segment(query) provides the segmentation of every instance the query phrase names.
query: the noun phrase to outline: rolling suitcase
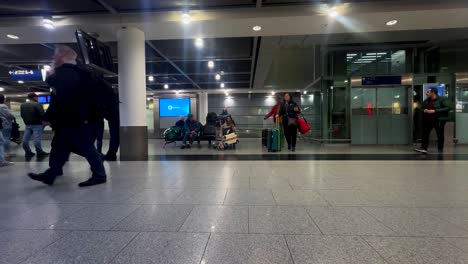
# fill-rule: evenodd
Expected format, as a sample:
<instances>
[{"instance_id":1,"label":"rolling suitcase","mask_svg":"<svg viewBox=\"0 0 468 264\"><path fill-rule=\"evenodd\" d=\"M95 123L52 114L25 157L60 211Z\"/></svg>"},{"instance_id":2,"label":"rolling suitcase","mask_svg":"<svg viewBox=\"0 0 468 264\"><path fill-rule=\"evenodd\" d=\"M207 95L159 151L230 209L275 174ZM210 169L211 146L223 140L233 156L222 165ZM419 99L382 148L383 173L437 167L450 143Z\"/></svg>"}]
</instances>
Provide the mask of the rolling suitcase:
<instances>
[{"instance_id":1,"label":"rolling suitcase","mask_svg":"<svg viewBox=\"0 0 468 264\"><path fill-rule=\"evenodd\" d=\"M266 136L267 140L267 146L266 144L267 149L270 153L272 145L272 129L267 129L267 138Z\"/></svg>"},{"instance_id":2,"label":"rolling suitcase","mask_svg":"<svg viewBox=\"0 0 468 264\"><path fill-rule=\"evenodd\" d=\"M262 146L267 147L267 141L268 129L263 129L262 132Z\"/></svg>"},{"instance_id":3,"label":"rolling suitcase","mask_svg":"<svg viewBox=\"0 0 468 264\"><path fill-rule=\"evenodd\" d=\"M272 132L270 133L272 134L271 139L272 142L271 147L271 151L273 152L277 152L281 151L280 131L279 124L280 123L276 123L276 128L271 129Z\"/></svg>"}]
</instances>

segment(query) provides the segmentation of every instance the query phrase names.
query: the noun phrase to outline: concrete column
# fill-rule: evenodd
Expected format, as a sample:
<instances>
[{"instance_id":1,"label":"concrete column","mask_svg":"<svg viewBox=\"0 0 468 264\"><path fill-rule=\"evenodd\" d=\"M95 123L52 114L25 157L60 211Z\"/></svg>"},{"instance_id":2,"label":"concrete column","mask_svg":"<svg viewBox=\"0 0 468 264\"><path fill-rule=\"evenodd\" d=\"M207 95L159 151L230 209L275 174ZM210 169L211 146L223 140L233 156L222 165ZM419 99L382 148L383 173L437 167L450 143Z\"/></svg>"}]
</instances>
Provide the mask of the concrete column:
<instances>
[{"instance_id":1,"label":"concrete column","mask_svg":"<svg viewBox=\"0 0 468 264\"><path fill-rule=\"evenodd\" d=\"M141 160L148 160L148 136L146 114L146 96L145 41L144 32L134 27L122 27L118 32L118 39L119 83L120 117L120 159L128 161Z\"/></svg>"},{"instance_id":2,"label":"concrete column","mask_svg":"<svg viewBox=\"0 0 468 264\"><path fill-rule=\"evenodd\" d=\"M200 92L198 98L198 105L199 121L203 124L207 123L206 122L206 117L208 113L208 93L206 92Z\"/></svg>"}]
</instances>

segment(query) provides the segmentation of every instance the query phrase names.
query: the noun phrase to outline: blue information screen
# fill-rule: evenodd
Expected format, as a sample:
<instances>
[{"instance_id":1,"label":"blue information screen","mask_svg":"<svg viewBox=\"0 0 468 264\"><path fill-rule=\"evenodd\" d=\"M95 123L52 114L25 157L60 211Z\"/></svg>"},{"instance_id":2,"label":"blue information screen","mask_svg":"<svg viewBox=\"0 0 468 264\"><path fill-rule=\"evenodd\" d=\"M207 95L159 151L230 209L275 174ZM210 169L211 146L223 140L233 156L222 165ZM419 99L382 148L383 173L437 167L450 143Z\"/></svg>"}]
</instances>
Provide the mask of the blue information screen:
<instances>
[{"instance_id":1,"label":"blue information screen","mask_svg":"<svg viewBox=\"0 0 468 264\"><path fill-rule=\"evenodd\" d=\"M175 99L160 99L160 116L163 117L174 117L187 116L190 112L190 98L179 98Z\"/></svg>"},{"instance_id":2,"label":"blue information screen","mask_svg":"<svg viewBox=\"0 0 468 264\"><path fill-rule=\"evenodd\" d=\"M50 96L39 96L38 99L38 103L42 104L46 104L50 103Z\"/></svg>"},{"instance_id":3,"label":"blue information screen","mask_svg":"<svg viewBox=\"0 0 468 264\"><path fill-rule=\"evenodd\" d=\"M18 81L42 81L42 74L40 70L16 70L12 71L9 71L10 78L13 80Z\"/></svg>"}]
</instances>

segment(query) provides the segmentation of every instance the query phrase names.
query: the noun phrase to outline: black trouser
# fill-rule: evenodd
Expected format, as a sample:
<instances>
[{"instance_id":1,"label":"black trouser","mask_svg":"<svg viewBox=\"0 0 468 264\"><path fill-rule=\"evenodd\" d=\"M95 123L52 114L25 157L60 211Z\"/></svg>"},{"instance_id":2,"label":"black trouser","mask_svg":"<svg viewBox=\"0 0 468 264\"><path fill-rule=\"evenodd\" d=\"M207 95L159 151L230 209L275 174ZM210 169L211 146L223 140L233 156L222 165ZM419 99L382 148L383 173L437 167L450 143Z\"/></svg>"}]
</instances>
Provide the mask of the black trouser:
<instances>
[{"instance_id":1,"label":"black trouser","mask_svg":"<svg viewBox=\"0 0 468 264\"><path fill-rule=\"evenodd\" d=\"M432 129L435 129L437 134L438 144L438 151L442 151L444 147L444 141L445 137L444 132L446 121L440 121L436 120L432 122L424 122L423 125L422 144L422 148L426 150L428 149L429 143L429 139Z\"/></svg>"},{"instance_id":2,"label":"black trouser","mask_svg":"<svg viewBox=\"0 0 468 264\"><path fill-rule=\"evenodd\" d=\"M111 118L107 119L108 122L110 139L109 144L109 148L107 154L108 155L110 155L115 156L117 153L119 148L120 142L120 123L119 116L117 113L117 115Z\"/></svg>"},{"instance_id":3,"label":"black trouser","mask_svg":"<svg viewBox=\"0 0 468 264\"><path fill-rule=\"evenodd\" d=\"M105 128L104 120L102 120L98 122L96 126L96 146L98 153L102 153L103 142L104 126Z\"/></svg>"},{"instance_id":4,"label":"black trouser","mask_svg":"<svg viewBox=\"0 0 468 264\"><path fill-rule=\"evenodd\" d=\"M93 178L102 179L106 179L106 173L101 158L94 145L96 137L96 125L86 124L60 127L56 130L54 135L49 163L50 168L46 172L47 177L54 178L58 175L62 174L62 169L68 159L71 152L75 153L86 158L91 167L92 175Z\"/></svg>"},{"instance_id":5,"label":"black trouser","mask_svg":"<svg viewBox=\"0 0 468 264\"><path fill-rule=\"evenodd\" d=\"M297 134L298 129L296 125L285 125L284 128L285 137L288 145L288 147L291 147L296 148Z\"/></svg>"}]
</instances>

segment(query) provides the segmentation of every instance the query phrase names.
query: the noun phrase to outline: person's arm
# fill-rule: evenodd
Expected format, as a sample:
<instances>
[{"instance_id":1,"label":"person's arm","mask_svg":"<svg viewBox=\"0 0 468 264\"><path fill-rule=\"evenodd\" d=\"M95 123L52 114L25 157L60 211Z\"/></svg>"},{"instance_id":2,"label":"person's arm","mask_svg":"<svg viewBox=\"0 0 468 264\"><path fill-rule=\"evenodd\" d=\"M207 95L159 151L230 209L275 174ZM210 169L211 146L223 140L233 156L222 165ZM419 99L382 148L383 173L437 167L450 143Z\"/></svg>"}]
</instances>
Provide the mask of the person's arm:
<instances>
[{"instance_id":1,"label":"person's arm","mask_svg":"<svg viewBox=\"0 0 468 264\"><path fill-rule=\"evenodd\" d=\"M4 116L9 120L14 120L15 118L15 117L7 107L6 107L2 110L4 110L3 113L4 111Z\"/></svg>"},{"instance_id":2,"label":"person's arm","mask_svg":"<svg viewBox=\"0 0 468 264\"><path fill-rule=\"evenodd\" d=\"M450 102L448 98L443 98L441 101L441 108L437 109L435 109L435 112L438 113L445 112L449 112L451 110L451 106Z\"/></svg>"},{"instance_id":3,"label":"person's arm","mask_svg":"<svg viewBox=\"0 0 468 264\"><path fill-rule=\"evenodd\" d=\"M265 114L264 120L268 119L269 118L274 115L277 109L276 110L277 106L276 104L266 116Z\"/></svg>"}]
</instances>

